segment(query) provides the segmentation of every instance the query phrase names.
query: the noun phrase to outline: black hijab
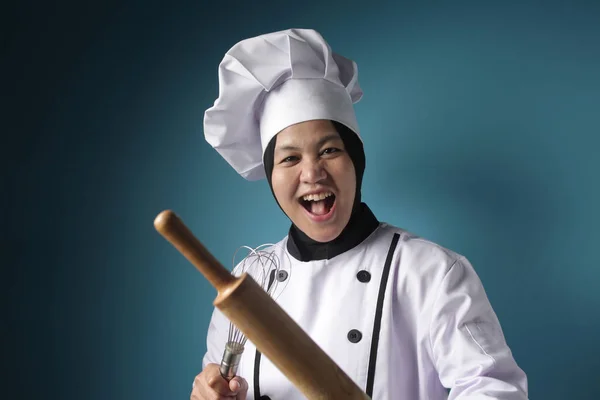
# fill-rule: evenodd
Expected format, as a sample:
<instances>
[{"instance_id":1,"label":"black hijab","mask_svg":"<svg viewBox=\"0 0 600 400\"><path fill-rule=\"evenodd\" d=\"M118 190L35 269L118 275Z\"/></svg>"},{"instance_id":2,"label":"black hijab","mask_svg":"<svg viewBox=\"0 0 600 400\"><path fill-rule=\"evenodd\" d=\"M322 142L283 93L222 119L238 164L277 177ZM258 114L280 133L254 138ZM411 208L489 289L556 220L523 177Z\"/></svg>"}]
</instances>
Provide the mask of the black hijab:
<instances>
[{"instance_id":1,"label":"black hijab","mask_svg":"<svg viewBox=\"0 0 600 400\"><path fill-rule=\"evenodd\" d=\"M366 204L361 202L361 187L366 163L363 145L360 139L353 131L343 124L332 121L335 128L343 141L345 149L353 163L356 175L356 189L352 212L349 222L338 237L331 241L325 243L314 241L292 223L289 231L287 247L291 255L301 261L319 260L332 258L354 247L359 244L376 229L379 223ZM265 150L263 161L268 182L276 202L277 200L273 191L271 179L274 165L274 153L277 135L269 143Z\"/></svg>"}]
</instances>

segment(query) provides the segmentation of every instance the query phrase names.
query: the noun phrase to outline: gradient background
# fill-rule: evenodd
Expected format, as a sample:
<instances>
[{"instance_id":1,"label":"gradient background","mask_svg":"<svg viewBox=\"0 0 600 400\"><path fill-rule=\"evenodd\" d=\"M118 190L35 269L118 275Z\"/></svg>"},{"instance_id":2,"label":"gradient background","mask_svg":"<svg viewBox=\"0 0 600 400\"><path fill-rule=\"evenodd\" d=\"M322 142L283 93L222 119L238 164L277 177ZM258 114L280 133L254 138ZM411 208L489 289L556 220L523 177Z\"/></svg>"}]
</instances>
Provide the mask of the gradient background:
<instances>
[{"instance_id":1,"label":"gradient background","mask_svg":"<svg viewBox=\"0 0 600 400\"><path fill-rule=\"evenodd\" d=\"M600 296L599 283L600 167L600 5L595 1L561 2L390 2L308 1L291 3L238 1L128 2L105 1L87 4L62 2L58 4L24 2L3 11L3 69L2 202L2 295L5 306L2 328L3 399L186 399L194 376L199 372L214 291L184 258L153 230L153 218L164 208L174 209L213 253L227 266L236 247L280 240L289 223L276 205L265 182L246 183L203 141L202 116L217 96L217 66L226 50L242 38L291 27L311 27L320 31L336 51L357 61L365 96L356 108L368 154L363 197L380 219L402 227L468 256L481 276L519 365L528 373L531 399L596 399L600 390Z\"/></svg>"}]
</instances>

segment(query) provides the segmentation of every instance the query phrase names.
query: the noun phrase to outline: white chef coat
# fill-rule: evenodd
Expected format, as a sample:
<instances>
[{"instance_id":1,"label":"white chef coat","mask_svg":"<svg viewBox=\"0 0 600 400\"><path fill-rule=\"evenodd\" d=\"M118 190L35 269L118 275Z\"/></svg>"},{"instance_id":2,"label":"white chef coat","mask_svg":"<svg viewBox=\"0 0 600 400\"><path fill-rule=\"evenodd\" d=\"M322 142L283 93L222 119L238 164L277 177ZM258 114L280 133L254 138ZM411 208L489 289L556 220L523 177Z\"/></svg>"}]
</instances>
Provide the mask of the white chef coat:
<instances>
[{"instance_id":1,"label":"white chef coat","mask_svg":"<svg viewBox=\"0 0 600 400\"><path fill-rule=\"evenodd\" d=\"M280 293L275 293L276 301L345 372L372 398L378 400L396 399L405 400L477 399L523 400L528 398L527 377L515 361L503 335L502 329L476 273L466 257L389 224L379 223L378 227L359 245L328 260L302 262L290 256L286 248L287 236L273 248L282 263L282 269L289 271L286 282L279 283ZM248 341L237 373L249 383L248 400L254 399L254 385L258 384L261 396L267 396L272 400L293 400L305 398L264 355L259 356L259 378L255 377L256 347ZM208 330L207 351L202 363L220 363L230 322L215 308Z\"/></svg>"}]
</instances>

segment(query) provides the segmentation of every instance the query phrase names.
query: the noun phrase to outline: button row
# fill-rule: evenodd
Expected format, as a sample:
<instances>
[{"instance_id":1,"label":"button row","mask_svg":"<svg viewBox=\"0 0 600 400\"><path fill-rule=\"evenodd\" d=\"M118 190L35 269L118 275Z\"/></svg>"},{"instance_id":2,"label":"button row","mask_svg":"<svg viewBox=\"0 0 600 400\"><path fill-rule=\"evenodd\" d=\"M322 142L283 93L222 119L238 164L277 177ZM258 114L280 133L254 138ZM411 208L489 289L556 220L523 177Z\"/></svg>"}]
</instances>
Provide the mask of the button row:
<instances>
[{"instance_id":1,"label":"button row","mask_svg":"<svg viewBox=\"0 0 600 400\"><path fill-rule=\"evenodd\" d=\"M358 329L353 329L348 332L347 336L348 340L352 343L358 343L362 338L362 334ZM363 283L368 283L371 279L371 275L368 271L364 270L360 270L356 275L358 280ZM287 279L288 275L287 271L282 270L277 273L277 281L282 282ZM268 396L261 396L260 400L270 400Z\"/></svg>"},{"instance_id":2,"label":"button row","mask_svg":"<svg viewBox=\"0 0 600 400\"><path fill-rule=\"evenodd\" d=\"M357 279L361 282L366 283L370 281L371 279L371 275L368 271L364 270L362 270L357 273ZM277 278L277 279L280 283L281 282L285 281L288 277L288 272L284 270L278 271Z\"/></svg>"}]
</instances>

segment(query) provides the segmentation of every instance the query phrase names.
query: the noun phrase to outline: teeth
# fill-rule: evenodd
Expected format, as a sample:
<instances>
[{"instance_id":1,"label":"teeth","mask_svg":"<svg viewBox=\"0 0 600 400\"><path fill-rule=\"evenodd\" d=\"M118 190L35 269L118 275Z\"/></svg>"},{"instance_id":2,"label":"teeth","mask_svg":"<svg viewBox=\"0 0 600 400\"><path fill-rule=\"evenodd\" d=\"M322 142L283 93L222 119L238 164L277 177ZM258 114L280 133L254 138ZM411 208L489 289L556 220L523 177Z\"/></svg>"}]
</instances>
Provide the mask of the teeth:
<instances>
[{"instance_id":1,"label":"teeth","mask_svg":"<svg viewBox=\"0 0 600 400\"><path fill-rule=\"evenodd\" d=\"M324 193L314 194L310 194L303 197L303 200L306 201L319 201L324 199L333 195L331 192L322 192Z\"/></svg>"}]
</instances>

